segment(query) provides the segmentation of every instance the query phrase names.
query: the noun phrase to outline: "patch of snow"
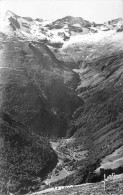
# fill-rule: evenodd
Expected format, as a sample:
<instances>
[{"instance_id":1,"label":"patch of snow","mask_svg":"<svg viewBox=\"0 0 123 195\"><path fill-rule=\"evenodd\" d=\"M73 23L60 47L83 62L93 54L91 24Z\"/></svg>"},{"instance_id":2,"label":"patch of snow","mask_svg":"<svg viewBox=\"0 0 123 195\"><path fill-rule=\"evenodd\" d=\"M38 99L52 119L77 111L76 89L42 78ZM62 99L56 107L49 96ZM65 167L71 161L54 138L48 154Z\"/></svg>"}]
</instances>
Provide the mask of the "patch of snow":
<instances>
[{"instance_id":1,"label":"patch of snow","mask_svg":"<svg viewBox=\"0 0 123 195\"><path fill-rule=\"evenodd\" d=\"M90 33L88 34L81 35L71 36L69 41L65 42L64 46L63 44L63 49L64 49L70 45L82 42L82 43L97 42L98 42L107 37L107 38L114 34L115 32L115 30L105 31L101 31L100 29L99 33L93 34Z\"/></svg>"}]
</instances>

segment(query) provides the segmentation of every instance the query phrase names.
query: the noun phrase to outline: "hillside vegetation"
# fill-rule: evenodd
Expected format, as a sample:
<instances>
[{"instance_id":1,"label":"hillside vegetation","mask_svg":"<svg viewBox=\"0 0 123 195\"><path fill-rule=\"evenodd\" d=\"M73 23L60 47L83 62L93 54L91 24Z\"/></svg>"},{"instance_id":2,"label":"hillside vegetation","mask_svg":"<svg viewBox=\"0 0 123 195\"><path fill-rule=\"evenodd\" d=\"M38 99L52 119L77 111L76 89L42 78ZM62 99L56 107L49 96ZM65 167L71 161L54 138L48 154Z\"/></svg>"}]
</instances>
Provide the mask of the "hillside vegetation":
<instances>
[{"instance_id":1,"label":"hillside vegetation","mask_svg":"<svg viewBox=\"0 0 123 195\"><path fill-rule=\"evenodd\" d=\"M79 78L77 74L72 71L65 63L58 60L50 50L48 47L41 43L41 44L26 41L22 41L15 37L14 36L8 37L2 32L0 36L1 41L0 60L0 66L1 70L0 75L1 86L0 84L1 114L0 141L1 143L0 154L1 158L0 169L0 187L1 193L6 194L8 191L23 194L29 191L33 191L39 188L42 180L45 178L49 171L51 171L57 163L57 156L51 147L50 144L44 137L52 135L60 137L66 135L66 131L69 125L69 122L74 111L81 103L80 98L76 96L75 90Z\"/></svg>"},{"instance_id":2,"label":"hillside vegetation","mask_svg":"<svg viewBox=\"0 0 123 195\"><path fill-rule=\"evenodd\" d=\"M47 46L41 43L37 44L26 42L20 42L17 38L12 37L14 38L8 39L2 43L1 56L0 62L1 64L1 88L2 92L1 96L2 102L2 107L5 112L9 113L12 117L21 122L30 128L34 131L40 134L43 132L46 136L46 134L58 136L65 136L71 117L75 109L81 104L81 100L76 94L74 90L76 88L79 78L77 74L73 72L70 68L66 68L65 63L58 60L57 59Z\"/></svg>"},{"instance_id":3,"label":"hillside vegetation","mask_svg":"<svg viewBox=\"0 0 123 195\"><path fill-rule=\"evenodd\" d=\"M38 177L40 177L40 183L51 169L56 165L57 161L57 157L51 147L47 140L42 137L39 136L34 133L29 131L26 127L19 122L17 122L11 118L8 114L2 113L0 115L0 194L6 194L9 192L15 192L19 191L21 195L22 194L28 192L30 186L30 189L35 190L39 188L39 184Z\"/></svg>"},{"instance_id":4,"label":"hillside vegetation","mask_svg":"<svg viewBox=\"0 0 123 195\"><path fill-rule=\"evenodd\" d=\"M79 63L80 69L75 71L79 74L81 80L76 90L77 94L83 100L83 105L76 110L73 115L73 120L69 129L68 133L68 137L72 137L71 142L64 141L60 144L58 149L65 154L71 153L79 159L74 162L74 169L77 168L76 173L67 177L66 179L56 182L55 185L64 185L77 184L87 182L93 182L102 180L103 175L98 175L93 172L100 166L102 159L105 159L109 154L113 154L117 149L122 150L123 140L123 125L122 121L123 117L123 107L122 109L123 93L122 87L123 79L123 55L122 40L121 40L123 33L111 35L106 38L106 42L104 42L105 38L103 36L101 40L92 41L91 36L90 37L91 40L88 39L88 42L84 42L82 37L82 42L78 43L74 43L68 44L60 50L63 59L66 61L71 57L70 53L72 52L72 57ZM122 151L119 156L115 154L115 156L108 163L107 174L114 172L118 174L123 172L123 168ZM106 50L107 46L107 41L110 46L110 50ZM86 155L79 158L79 155L83 153L84 151ZM91 49L89 51L87 47L91 45ZM70 160L73 157L69 155ZM115 162L115 166L111 165ZM79 48L79 52L76 54ZM80 53L82 55L79 57ZM117 163L114 161L117 160ZM60 53L59 56L60 59Z\"/></svg>"},{"instance_id":5,"label":"hillside vegetation","mask_svg":"<svg viewBox=\"0 0 123 195\"><path fill-rule=\"evenodd\" d=\"M100 25L87 21L82 18L77 18L68 16L50 23L40 19L34 20L29 17L20 17L8 10L4 18L0 17L0 101L0 165L0 188L2 195L6 195L8 191L22 194L42 188L48 187L44 182L49 171L52 180L52 171L54 170L56 178L50 185L55 186L75 185L90 182L100 182L103 178L105 172L100 172L100 167L105 169L106 176L114 172L118 174L123 172L123 67L123 44L122 19L116 19ZM103 194L101 183L92 184L93 193ZM77 193L90 193L91 188L86 188L82 187ZM122 192L121 187L122 183L118 182L118 187L112 192L116 194L118 188ZM67 190L62 193L70 194L72 192ZM62 179L58 178L58 173L62 174ZM115 188L115 184L111 183L111 188ZM54 143L51 137L55 137L56 141ZM53 151L50 144L55 145ZM50 143L45 137L50 137ZM59 144L56 144L58 138ZM87 29L87 33L83 32Z\"/></svg>"}]
</instances>

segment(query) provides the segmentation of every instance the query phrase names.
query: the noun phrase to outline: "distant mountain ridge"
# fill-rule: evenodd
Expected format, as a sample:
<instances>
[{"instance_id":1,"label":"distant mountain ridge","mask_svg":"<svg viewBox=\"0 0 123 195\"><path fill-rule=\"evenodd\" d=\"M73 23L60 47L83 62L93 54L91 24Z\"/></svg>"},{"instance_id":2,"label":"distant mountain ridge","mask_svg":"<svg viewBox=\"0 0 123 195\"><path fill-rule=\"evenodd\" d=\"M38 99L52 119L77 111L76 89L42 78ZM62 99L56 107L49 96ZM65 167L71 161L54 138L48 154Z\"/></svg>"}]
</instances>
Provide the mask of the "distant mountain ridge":
<instances>
[{"instance_id":1,"label":"distant mountain ridge","mask_svg":"<svg viewBox=\"0 0 123 195\"><path fill-rule=\"evenodd\" d=\"M5 15L5 19L4 24L8 27L10 27L10 32L16 34L16 36L21 38L36 41L42 41L54 47L61 47L64 43L66 41L70 39L70 37L77 35L81 35L93 33L97 33L101 31L118 30L116 29L121 28L121 27L123 23L123 19L121 18L106 22L103 24L96 24L95 22L91 22L86 20L81 17L77 17L67 16L60 19L58 19L52 22L50 21L46 21L41 18L33 19L30 17L25 17L19 16L14 13L10 11L7 11Z\"/></svg>"},{"instance_id":2,"label":"distant mountain ridge","mask_svg":"<svg viewBox=\"0 0 123 195\"><path fill-rule=\"evenodd\" d=\"M66 25L70 26L73 25L78 24L82 27L90 27L91 26L91 22L88 21L83 19L84 18L78 17L67 16L65 17L64 17L55 21L54 20L51 24L51 27L49 28L61 28L65 26Z\"/></svg>"}]
</instances>

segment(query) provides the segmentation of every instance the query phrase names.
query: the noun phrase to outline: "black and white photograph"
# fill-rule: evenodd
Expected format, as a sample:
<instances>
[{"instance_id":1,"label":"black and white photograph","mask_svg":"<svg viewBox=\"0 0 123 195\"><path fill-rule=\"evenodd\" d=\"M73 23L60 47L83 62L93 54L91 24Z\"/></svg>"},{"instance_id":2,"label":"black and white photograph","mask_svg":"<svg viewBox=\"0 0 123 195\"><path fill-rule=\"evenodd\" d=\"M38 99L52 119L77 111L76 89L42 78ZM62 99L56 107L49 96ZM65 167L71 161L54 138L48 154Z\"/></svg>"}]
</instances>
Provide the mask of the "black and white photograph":
<instances>
[{"instance_id":1,"label":"black and white photograph","mask_svg":"<svg viewBox=\"0 0 123 195\"><path fill-rule=\"evenodd\" d=\"M123 0L0 0L0 195L123 195Z\"/></svg>"}]
</instances>

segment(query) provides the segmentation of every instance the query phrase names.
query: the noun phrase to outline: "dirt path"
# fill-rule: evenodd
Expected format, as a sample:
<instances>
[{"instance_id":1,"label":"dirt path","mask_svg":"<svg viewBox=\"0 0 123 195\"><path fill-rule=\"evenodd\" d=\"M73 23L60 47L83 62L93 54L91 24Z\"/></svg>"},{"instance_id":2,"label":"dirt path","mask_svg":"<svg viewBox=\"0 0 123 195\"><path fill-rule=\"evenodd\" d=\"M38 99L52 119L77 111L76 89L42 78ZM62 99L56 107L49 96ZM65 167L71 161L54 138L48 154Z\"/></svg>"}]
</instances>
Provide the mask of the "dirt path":
<instances>
[{"instance_id":1,"label":"dirt path","mask_svg":"<svg viewBox=\"0 0 123 195\"><path fill-rule=\"evenodd\" d=\"M71 195L73 191L74 192L81 191L81 194L86 194L87 191L87 194L91 194L92 191L96 192L94 194L105 194L104 188L104 184L103 182L99 182L97 183L88 183L77 185L64 186L54 187L43 190L39 192L34 193L31 195L39 195L47 193L49 194L50 192L53 193L53 191L56 195L57 193L60 194L65 194L64 190L69 189L70 189L70 191L70 193L67 193L66 194L70 194L71 192ZM123 178L123 174L119 174L121 175L115 175L112 181L113 182L109 184L111 185L107 185L107 188L111 187L111 191L113 186L113 185L117 184L121 182L122 184ZM116 190L117 192L116 186L114 190ZM65 192L69 192L69 191L65 191ZM118 193L113 193L116 194ZM61 191L62 189L63 191ZM99 193L98 192L99 190Z\"/></svg>"}]
</instances>

